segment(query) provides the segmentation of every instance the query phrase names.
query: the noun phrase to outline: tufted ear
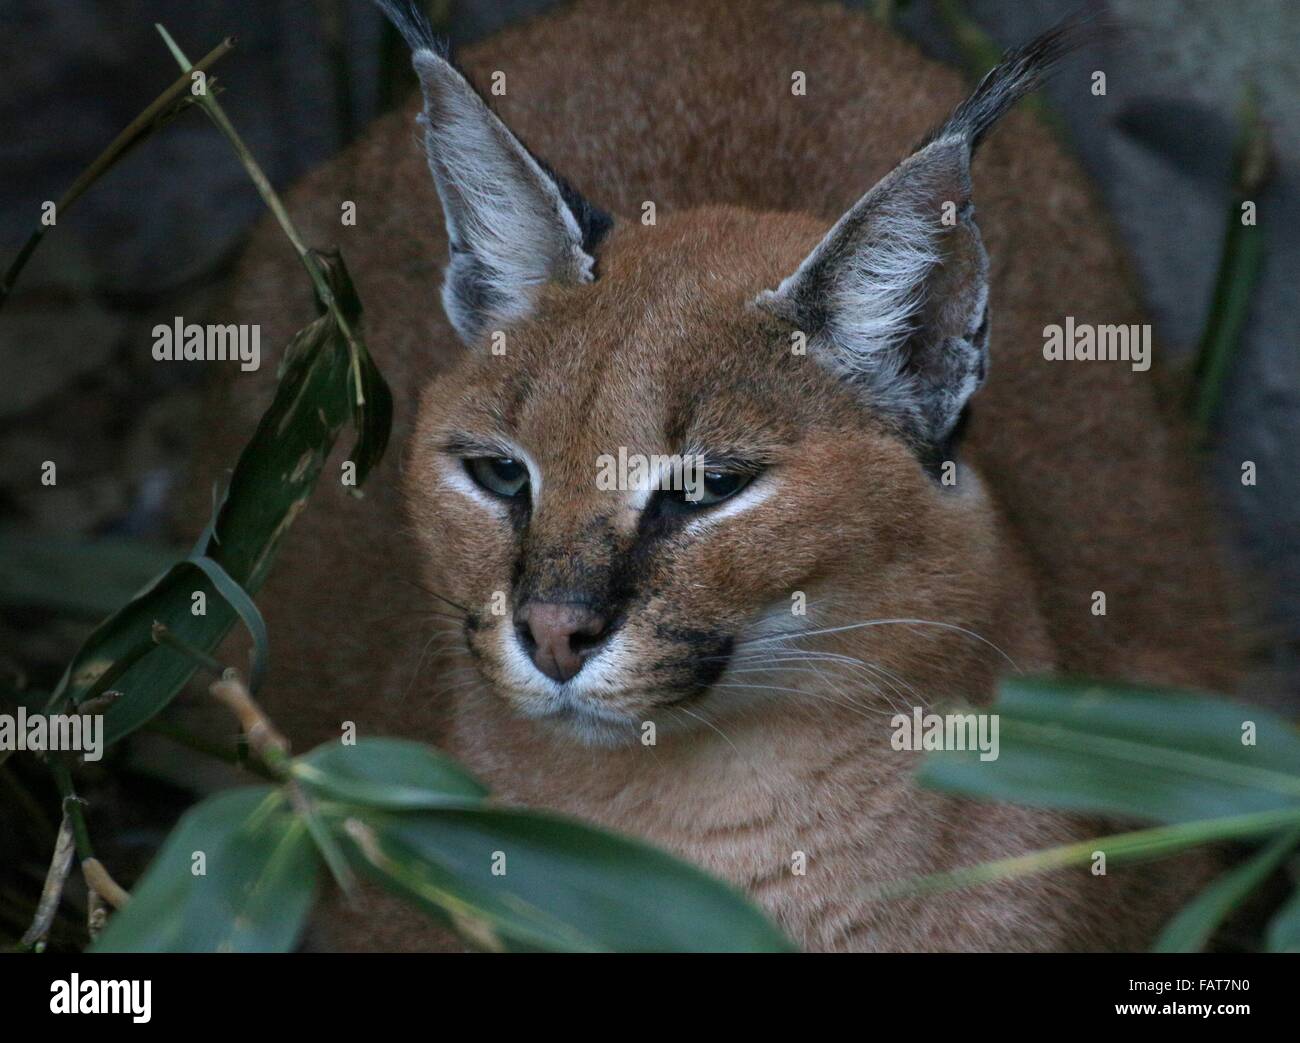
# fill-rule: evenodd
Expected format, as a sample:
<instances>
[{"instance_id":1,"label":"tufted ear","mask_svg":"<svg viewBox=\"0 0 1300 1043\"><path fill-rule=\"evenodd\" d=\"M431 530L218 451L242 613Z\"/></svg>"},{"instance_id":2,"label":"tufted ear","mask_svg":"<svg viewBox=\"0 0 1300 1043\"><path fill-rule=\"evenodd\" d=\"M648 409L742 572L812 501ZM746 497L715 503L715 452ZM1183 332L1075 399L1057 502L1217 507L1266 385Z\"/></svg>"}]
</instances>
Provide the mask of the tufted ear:
<instances>
[{"instance_id":1,"label":"tufted ear","mask_svg":"<svg viewBox=\"0 0 1300 1043\"><path fill-rule=\"evenodd\" d=\"M609 216L587 203L577 192L532 153L493 112L468 81L447 59L423 16L410 3L379 2L409 42L425 105L420 118L429 165L443 206L451 253L441 296L448 318L463 340L474 341L490 328L520 319L530 312L538 289L549 281L579 283L594 279L595 246L612 224Z\"/></svg>"},{"instance_id":2,"label":"tufted ear","mask_svg":"<svg viewBox=\"0 0 1300 1043\"><path fill-rule=\"evenodd\" d=\"M970 203L969 148L960 137L936 140L900 165L845 214L790 278L758 298L758 303L809 335L809 353L849 382L877 409L892 418L910 441L923 446L939 445L951 433L967 400L984 381L987 364L987 262Z\"/></svg>"},{"instance_id":3,"label":"tufted ear","mask_svg":"<svg viewBox=\"0 0 1300 1043\"><path fill-rule=\"evenodd\" d=\"M1078 25L1068 24L1007 55L924 146L894 169L844 214L802 264L774 290L762 293L756 303L807 334L810 354L846 380L926 458L943 447L953 433L971 396L984 382L988 366L988 261L974 217L969 169L973 150L995 121L1038 83L1058 58L1073 45Z\"/></svg>"}]
</instances>

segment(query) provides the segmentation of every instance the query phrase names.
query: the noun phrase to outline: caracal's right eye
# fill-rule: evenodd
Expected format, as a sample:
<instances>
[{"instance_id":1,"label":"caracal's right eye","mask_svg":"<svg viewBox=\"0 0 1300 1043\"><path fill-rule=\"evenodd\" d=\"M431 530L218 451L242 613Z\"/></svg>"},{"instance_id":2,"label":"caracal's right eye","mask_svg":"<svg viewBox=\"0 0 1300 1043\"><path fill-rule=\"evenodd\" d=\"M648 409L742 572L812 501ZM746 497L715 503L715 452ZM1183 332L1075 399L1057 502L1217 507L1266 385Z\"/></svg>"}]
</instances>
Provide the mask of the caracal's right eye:
<instances>
[{"instance_id":1,"label":"caracal's right eye","mask_svg":"<svg viewBox=\"0 0 1300 1043\"><path fill-rule=\"evenodd\" d=\"M529 480L527 467L520 461L507 457L480 457L465 459L463 462L466 472L479 487L501 498L510 499L517 497L526 492Z\"/></svg>"}]
</instances>

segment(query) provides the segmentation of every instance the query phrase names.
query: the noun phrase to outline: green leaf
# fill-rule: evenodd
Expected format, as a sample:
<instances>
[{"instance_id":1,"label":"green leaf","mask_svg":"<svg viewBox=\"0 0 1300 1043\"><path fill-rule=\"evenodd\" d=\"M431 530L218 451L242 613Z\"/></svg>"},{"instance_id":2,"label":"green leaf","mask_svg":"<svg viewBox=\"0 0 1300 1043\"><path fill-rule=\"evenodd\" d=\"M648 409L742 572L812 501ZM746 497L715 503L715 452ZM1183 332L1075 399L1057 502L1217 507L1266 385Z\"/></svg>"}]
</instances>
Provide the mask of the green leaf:
<instances>
[{"instance_id":1,"label":"green leaf","mask_svg":"<svg viewBox=\"0 0 1300 1043\"><path fill-rule=\"evenodd\" d=\"M471 943L486 948L604 951L790 951L791 945L739 891L648 845L554 815L514 809L484 808L391 813L334 804L325 813L336 822L357 869L452 923Z\"/></svg>"},{"instance_id":2,"label":"green leaf","mask_svg":"<svg viewBox=\"0 0 1300 1043\"><path fill-rule=\"evenodd\" d=\"M1268 927L1266 944L1269 952L1300 953L1300 889L1297 889L1288 901L1274 916Z\"/></svg>"},{"instance_id":3,"label":"green leaf","mask_svg":"<svg viewBox=\"0 0 1300 1043\"><path fill-rule=\"evenodd\" d=\"M249 596L218 562L204 555L195 555L188 560L202 570L223 598L240 617L254 642L248 685L251 694L258 694L269 661L269 637L265 622L259 609Z\"/></svg>"},{"instance_id":4,"label":"green leaf","mask_svg":"<svg viewBox=\"0 0 1300 1043\"><path fill-rule=\"evenodd\" d=\"M1300 807L1293 808L1167 825L1090 839L939 873L870 885L864 892L874 900L960 889L1020 878L1069 866L1089 864L1098 849L1105 853L1108 865L1162 857L1217 841L1251 839L1277 833L1300 825Z\"/></svg>"},{"instance_id":5,"label":"green leaf","mask_svg":"<svg viewBox=\"0 0 1300 1043\"><path fill-rule=\"evenodd\" d=\"M1216 697L1179 692L1044 680L1007 681L992 711L1000 716L999 758L980 762L978 752L946 752L928 756L917 777L923 784L986 799L1123 815L1176 823L1300 806L1300 735L1283 720L1258 707L1246 707ZM1256 745L1243 744L1243 722L1254 721Z\"/></svg>"},{"instance_id":6,"label":"green leaf","mask_svg":"<svg viewBox=\"0 0 1300 1043\"><path fill-rule=\"evenodd\" d=\"M390 434L393 402L391 392L363 341L355 337L358 367L349 373L349 382L359 377L362 393L358 396L350 382L349 395L354 404L353 417L357 438L349 457L356 466L357 487L349 487L354 494L360 495L359 489L385 452ZM326 274L338 305L354 328L359 323L363 307L348 274L341 253L332 251L309 251L315 261Z\"/></svg>"},{"instance_id":7,"label":"green leaf","mask_svg":"<svg viewBox=\"0 0 1300 1043\"><path fill-rule=\"evenodd\" d=\"M293 949L313 901L318 871L316 851L304 823L290 811L283 791L264 786L235 789L207 799L184 816L135 889L128 905L114 914L92 951L102 952L285 952ZM195 852L202 852L206 862L204 875L193 873Z\"/></svg>"},{"instance_id":8,"label":"green leaf","mask_svg":"<svg viewBox=\"0 0 1300 1043\"><path fill-rule=\"evenodd\" d=\"M326 743L294 761L293 774L304 785L323 796L350 803L392 810L409 810L474 805L482 802L488 791L453 760L425 745L409 740L380 738L363 740L354 745Z\"/></svg>"},{"instance_id":9,"label":"green leaf","mask_svg":"<svg viewBox=\"0 0 1300 1043\"><path fill-rule=\"evenodd\" d=\"M351 814L336 821L339 836L353 866L391 892L417 906L444 925L453 928L474 947L485 950L585 952L608 951L597 942L539 908L515 899L511 894L484 887L464 879L443 863L429 859L427 851L412 845L370 809L335 807Z\"/></svg>"},{"instance_id":10,"label":"green leaf","mask_svg":"<svg viewBox=\"0 0 1300 1043\"><path fill-rule=\"evenodd\" d=\"M246 594L255 595L267 575L279 542L309 497L332 445L353 409L349 388L350 355L331 313L326 313L298 333L275 397L238 461L207 544L196 551L214 561ZM187 561L176 565L94 631L73 659L46 709L55 713L113 685L124 694L105 716L105 742L110 744L144 724L174 697L196 669L192 659L174 648L154 646L150 634L154 620L162 621L178 639L203 651L213 653L235 621L236 613L198 566ZM207 595L207 615L193 616L190 596L198 589ZM334 290L345 300L356 295L341 280ZM342 265L330 269L333 279L346 280Z\"/></svg>"},{"instance_id":11,"label":"green leaf","mask_svg":"<svg viewBox=\"0 0 1300 1043\"><path fill-rule=\"evenodd\" d=\"M1203 442L1208 438L1220 407L1225 387L1240 352L1242 335L1261 278L1267 251L1264 227L1255 223L1247 224L1242 220L1242 204L1259 198L1269 180L1274 166L1273 147L1267 121L1261 115L1257 92L1249 86L1241 107L1239 136L1234 156L1233 189L1226 216L1226 224L1214 291L1199 346L1192 379L1188 385L1190 413Z\"/></svg>"},{"instance_id":12,"label":"green leaf","mask_svg":"<svg viewBox=\"0 0 1300 1043\"><path fill-rule=\"evenodd\" d=\"M354 407L354 422L359 434L349 456L356 465L357 486L350 486L349 491L360 497L360 487L383 456L391 430L393 402L391 392L369 353L363 348L358 358L364 402Z\"/></svg>"},{"instance_id":13,"label":"green leaf","mask_svg":"<svg viewBox=\"0 0 1300 1043\"><path fill-rule=\"evenodd\" d=\"M1213 841L1291 834L1300 822L1300 736L1287 722L1257 707L1246 707L1212 696L1161 690L1044 680L1007 681L992 711L1000 719L998 759L981 763L977 751L929 755L917 776L923 784L980 798L1154 819L1169 825L1096 839L920 878L877 885L872 892L878 897L951 889L1010 879L1086 861L1094 849L1103 849L1111 861L1157 857ZM1238 869L1216 882L1171 924L1162 945L1192 947L1251 889L1267 863L1262 861ZM1253 724L1254 745L1244 743L1246 721Z\"/></svg>"},{"instance_id":14,"label":"green leaf","mask_svg":"<svg viewBox=\"0 0 1300 1043\"><path fill-rule=\"evenodd\" d=\"M1179 912L1162 931L1153 948L1157 952L1196 952L1201 950L1219 924L1277 869L1300 841L1300 827L1283 833L1264 846L1250 858L1218 878Z\"/></svg>"}]
</instances>

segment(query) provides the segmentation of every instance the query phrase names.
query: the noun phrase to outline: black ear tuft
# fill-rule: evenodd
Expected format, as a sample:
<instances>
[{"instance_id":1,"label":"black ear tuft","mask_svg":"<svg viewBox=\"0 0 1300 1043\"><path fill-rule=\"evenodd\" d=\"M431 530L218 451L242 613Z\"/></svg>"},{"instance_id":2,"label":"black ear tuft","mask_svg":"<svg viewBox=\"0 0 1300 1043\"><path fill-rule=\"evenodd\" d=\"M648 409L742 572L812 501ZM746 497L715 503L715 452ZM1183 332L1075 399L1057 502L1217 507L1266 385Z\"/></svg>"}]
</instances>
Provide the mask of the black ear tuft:
<instances>
[{"instance_id":1,"label":"black ear tuft","mask_svg":"<svg viewBox=\"0 0 1300 1043\"><path fill-rule=\"evenodd\" d=\"M926 138L923 145L948 137L965 138L973 152L993 125L1023 98L1037 89L1051 74L1061 60L1091 37L1091 25L1082 17L1072 16L1023 46L1005 52L998 64L985 75L970 97L963 101L946 121Z\"/></svg>"},{"instance_id":2,"label":"black ear tuft","mask_svg":"<svg viewBox=\"0 0 1300 1043\"><path fill-rule=\"evenodd\" d=\"M434 31L425 13L415 0L373 0L402 36L411 51L430 50L444 59L449 59L449 42Z\"/></svg>"}]
</instances>

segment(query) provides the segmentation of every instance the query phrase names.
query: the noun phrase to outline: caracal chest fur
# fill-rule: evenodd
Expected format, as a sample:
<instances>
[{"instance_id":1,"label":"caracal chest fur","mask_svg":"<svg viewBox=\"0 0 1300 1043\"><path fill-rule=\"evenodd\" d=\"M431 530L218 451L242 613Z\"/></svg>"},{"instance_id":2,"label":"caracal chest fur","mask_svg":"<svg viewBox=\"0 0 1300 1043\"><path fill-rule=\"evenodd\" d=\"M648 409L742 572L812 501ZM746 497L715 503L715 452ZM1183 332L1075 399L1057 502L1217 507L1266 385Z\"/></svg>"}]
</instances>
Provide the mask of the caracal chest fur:
<instances>
[{"instance_id":1,"label":"caracal chest fur","mask_svg":"<svg viewBox=\"0 0 1300 1043\"><path fill-rule=\"evenodd\" d=\"M266 593L273 632L301 653L268 684L285 727L300 742L337 736L338 721L442 743L508 800L561 809L657 841L747 888L808 948L1047 948L1140 946L1184 889L1177 872L1061 875L967 895L885 905L861 897L867 883L999 857L1084 834L1062 816L940 799L909 784L918 755L891 746L893 715L961 700L986 704L999 676L1018 668L1221 685L1233 675L1212 543L1179 441L1160 420L1151 383L1129 367L1045 362L1041 331L1064 316L1119 324L1139 315L1087 187L1044 130L1017 114L973 156L995 121L1037 81L1066 43L1048 35L999 68L964 106L958 78L859 15L826 5L581 3L483 44L464 59L477 82L505 84L490 108L414 22L405 23L421 87L418 148L408 113L392 115L295 193L318 241L338 241L338 199L357 201L356 235L342 244L366 305L368 338L398 397L394 448L363 503L323 490ZM264 235L245 266L240 308L293 326L293 264ZM416 930L338 917L335 944L425 945ZM1088 612L1097 589L1111 598L1104 620Z\"/></svg>"}]
</instances>

